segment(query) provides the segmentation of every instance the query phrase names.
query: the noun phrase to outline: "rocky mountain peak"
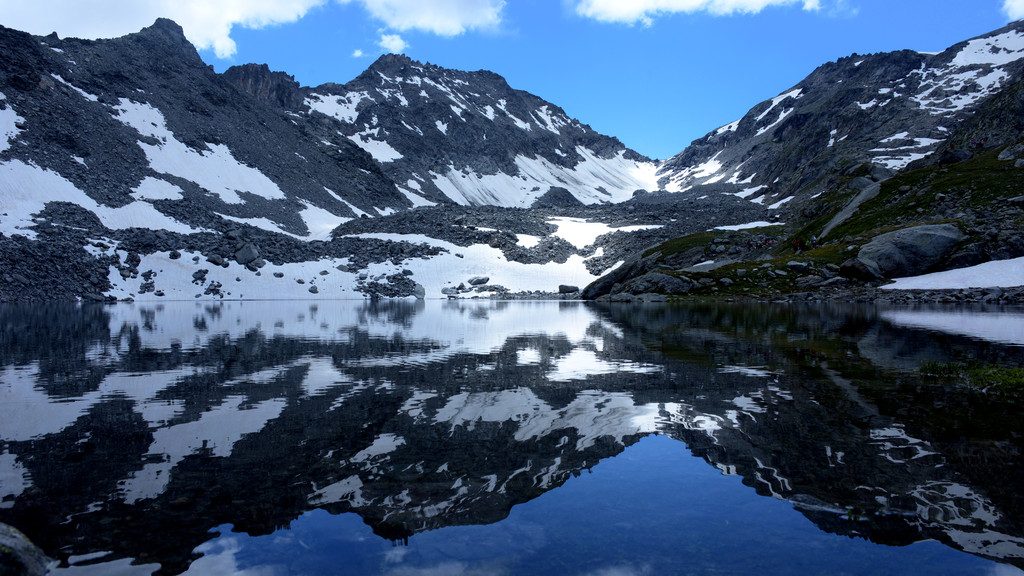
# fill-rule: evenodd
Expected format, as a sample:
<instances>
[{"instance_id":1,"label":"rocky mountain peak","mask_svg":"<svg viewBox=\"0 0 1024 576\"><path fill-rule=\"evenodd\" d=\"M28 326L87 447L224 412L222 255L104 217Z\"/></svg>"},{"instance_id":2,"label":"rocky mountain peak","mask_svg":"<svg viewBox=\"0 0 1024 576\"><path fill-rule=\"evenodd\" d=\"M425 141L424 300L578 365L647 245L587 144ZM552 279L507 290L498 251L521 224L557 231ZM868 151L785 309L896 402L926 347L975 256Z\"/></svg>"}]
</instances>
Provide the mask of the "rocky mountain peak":
<instances>
[{"instance_id":1,"label":"rocky mountain peak","mask_svg":"<svg viewBox=\"0 0 1024 576\"><path fill-rule=\"evenodd\" d=\"M184 54L198 58L198 53L193 45L186 37L183 28L172 20L165 18L158 18L151 26L144 28L138 33L129 35L125 38L140 40L152 45L158 44L169 50L180 51Z\"/></svg>"},{"instance_id":2,"label":"rocky mountain peak","mask_svg":"<svg viewBox=\"0 0 1024 576\"><path fill-rule=\"evenodd\" d=\"M241 91L250 95L262 102L290 110L299 109L302 105L304 96L299 83L295 81L294 76L281 72L271 71L267 64L245 64L238 66L232 66L223 73L222 77Z\"/></svg>"},{"instance_id":3,"label":"rocky mountain peak","mask_svg":"<svg viewBox=\"0 0 1024 576\"><path fill-rule=\"evenodd\" d=\"M403 54L389 53L382 55L376 60L368 68L363 74L367 74L380 73L389 76L400 74L412 66L423 68L424 65Z\"/></svg>"},{"instance_id":4,"label":"rocky mountain peak","mask_svg":"<svg viewBox=\"0 0 1024 576\"><path fill-rule=\"evenodd\" d=\"M502 76L488 71L467 72L421 63L402 55L384 55L353 81L343 85L327 84L308 90L305 105L310 115L325 114L343 123L342 134L371 154L414 204L448 202L468 205L529 206L552 187L563 187L584 204L627 201L637 189L654 189L654 162L626 148L616 139L598 134L587 126L567 116L561 108L530 93L510 87Z\"/></svg>"}]
</instances>

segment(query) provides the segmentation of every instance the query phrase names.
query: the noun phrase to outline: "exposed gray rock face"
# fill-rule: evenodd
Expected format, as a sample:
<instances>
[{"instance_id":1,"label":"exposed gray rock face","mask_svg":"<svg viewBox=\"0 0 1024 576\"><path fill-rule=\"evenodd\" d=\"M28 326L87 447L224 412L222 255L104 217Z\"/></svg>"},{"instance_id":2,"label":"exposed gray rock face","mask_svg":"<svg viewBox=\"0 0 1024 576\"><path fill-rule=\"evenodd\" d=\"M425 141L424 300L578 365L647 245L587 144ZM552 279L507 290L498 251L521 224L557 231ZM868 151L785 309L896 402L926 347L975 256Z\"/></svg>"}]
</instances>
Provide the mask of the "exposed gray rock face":
<instances>
[{"instance_id":1,"label":"exposed gray rock face","mask_svg":"<svg viewBox=\"0 0 1024 576\"><path fill-rule=\"evenodd\" d=\"M271 71L266 64L246 64L239 66L232 66L223 73L223 78L241 91L251 95L260 101L290 110L297 110L302 106L304 99L304 94L299 83L295 81L294 77L283 72Z\"/></svg>"},{"instance_id":2,"label":"exposed gray rock face","mask_svg":"<svg viewBox=\"0 0 1024 576\"><path fill-rule=\"evenodd\" d=\"M652 294L667 294L678 295L688 293L693 287L693 283L681 278L657 272L651 272L630 280L622 286L620 292L633 295Z\"/></svg>"},{"instance_id":3,"label":"exposed gray rock face","mask_svg":"<svg viewBox=\"0 0 1024 576\"><path fill-rule=\"evenodd\" d=\"M911 227L880 235L860 249L857 258L864 267L879 277L913 276L925 273L943 261L966 235L956 227L950 224Z\"/></svg>"},{"instance_id":4,"label":"exposed gray rock face","mask_svg":"<svg viewBox=\"0 0 1024 576\"><path fill-rule=\"evenodd\" d=\"M0 574L24 576L42 576L48 573L48 568L51 562L37 546L33 543L20 531L6 524L0 523Z\"/></svg>"}]
</instances>

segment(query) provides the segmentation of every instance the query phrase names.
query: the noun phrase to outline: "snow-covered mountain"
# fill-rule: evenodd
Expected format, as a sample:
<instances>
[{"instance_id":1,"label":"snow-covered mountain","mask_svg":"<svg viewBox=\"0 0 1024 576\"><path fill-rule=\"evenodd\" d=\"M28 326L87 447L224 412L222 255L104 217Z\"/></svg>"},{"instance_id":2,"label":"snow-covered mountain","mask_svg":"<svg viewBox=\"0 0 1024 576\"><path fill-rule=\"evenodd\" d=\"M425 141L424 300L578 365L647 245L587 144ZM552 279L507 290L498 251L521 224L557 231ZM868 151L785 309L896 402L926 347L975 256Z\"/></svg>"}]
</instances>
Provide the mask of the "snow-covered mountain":
<instances>
[{"instance_id":1,"label":"snow-covered mountain","mask_svg":"<svg viewBox=\"0 0 1024 576\"><path fill-rule=\"evenodd\" d=\"M456 212L431 214L427 220L440 220L429 239L410 234L406 220L388 225L382 217L436 204L528 207L543 196L543 206L579 207L629 200L638 189L653 188L656 164L567 116L559 107L510 87L497 74L460 72L416 63L402 56L385 56L350 84L303 88L286 74L255 65L236 67L218 75L205 65L174 22L159 20L151 27L119 39L96 41L34 36L0 27L0 279L0 299L91 297L331 297L421 294L425 285L436 298L450 281L453 288L475 276L494 276L499 289L558 291L559 284L584 285L613 262L587 267L580 256L559 272L539 266L556 261L563 265L573 251L595 256L595 249L557 239L558 224L521 220L514 229L477 223L474 227L453 224ZM357 219L379 221L378 225L363 224L355 234L331 236L338 226ZM536 271L513 265L507 276L475 259L533 264ZM408 262L436 258L422 272ZM543 284L522 284L522 278L545 279Z\"/></svg>"},{"instance_id":2,"label":"snow-covered mountain","mask_svg":"<svg viewBox=\"0 0 1024 576\"><path fill-rule=\"evenodd\" d=\"M342 122L344 135L373 156L414 205L450 201L458 204L527 207L552 188L565 188L583 204L627 201L637 189L655 190L657 164L624 147L618 140L602 135L566 115L562 109L531 94L511 88L502 77L489 71L465 72L419 63L399 54L383 56L361 75L345 85L328 84L307 90L301 112L314 118L321 113Z\"/></svg>"},{"instance_id":3,"label":"snow-covered mountain","mask_svg":"<svg viewBox=\"0 0 1024 576\"><path fill-rule=\"evenodd\" d=\"M797 226L817 197L843 187L853 169L880 179L945 146L964 147L1016 140L1013 97L1000 92L1019 81L1024 51L1024 24L1016 24L932 55L908 51L846 58L823 66L794 88L753 108L743 119L714 131L661 166L569 117L556 105L511 87L494 72L460 72L388 54L349 83L302 88L291 76L259 65L238 66L219 75L206 66L175 23L163 19L135 35L100 41L38 37L0 27L0 293L0 300L71 298L253 298L487 295L580 288L653 244L718 227L771 221ZM976 117L975 112L1000 96L1008 102Z\"/></svg>"},{"instance_id":4,"label":"snow-covered mountain","mask_svg":"<svg viewBox=\"0 0 1024 576\"><path fill-rule=\"evenodd\" d=\"M878 179L942 148L953 131L973 115L978 106L1020 76L1024 57L1024 23L1017 22L997 31L957 44L936 55L910 51L851 56L823 65L791 89L752 108L743 118L712 131L663 164L658 173L661 186L671 192L712 185L722 192L778 208L795 198L803 200L828 189L850 169L869 162Z\"/></svg>"}]
</instances>

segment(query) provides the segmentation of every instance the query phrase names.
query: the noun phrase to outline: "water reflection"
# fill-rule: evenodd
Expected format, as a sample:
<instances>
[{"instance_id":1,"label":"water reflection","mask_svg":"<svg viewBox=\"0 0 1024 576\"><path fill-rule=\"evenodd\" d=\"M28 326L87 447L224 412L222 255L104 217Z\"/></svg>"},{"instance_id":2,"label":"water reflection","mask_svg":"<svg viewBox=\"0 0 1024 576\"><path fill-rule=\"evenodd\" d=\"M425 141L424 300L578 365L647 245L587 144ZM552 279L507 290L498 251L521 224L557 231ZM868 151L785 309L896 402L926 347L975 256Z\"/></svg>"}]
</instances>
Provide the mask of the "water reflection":
<instances>
[{"instance_id":1,"label":"water reflection","mask_svg":"<svg viewBox=\"0 0 1024 576\"><path fill-rule=\"evenodd\" d=\"M1001 327L1020 322L1024 315L1008 310L984 317L948 311L883 311L855 306L788 307L724 305L595 307L578 303L370 302L233 303L2 308L0 330L0 520L24 531L51 556L67 564L123 561L173 574L185 572L201 553L228 554L233 538L210 541L219 526L254 537L278 533L318 509L331 518L355 512L378 537L403 543L444 527L484 525L503 521L517 505L532 501L653 434L680 441L721 474L738 477L759 495L787 501L824 531L896 546L932 539L982 557L1024 567L1022 424L1019 403L968 389L955 381L921 379L915 371L926 360L1023 366L1024 350Z\"/></svg>"}]
</instances>

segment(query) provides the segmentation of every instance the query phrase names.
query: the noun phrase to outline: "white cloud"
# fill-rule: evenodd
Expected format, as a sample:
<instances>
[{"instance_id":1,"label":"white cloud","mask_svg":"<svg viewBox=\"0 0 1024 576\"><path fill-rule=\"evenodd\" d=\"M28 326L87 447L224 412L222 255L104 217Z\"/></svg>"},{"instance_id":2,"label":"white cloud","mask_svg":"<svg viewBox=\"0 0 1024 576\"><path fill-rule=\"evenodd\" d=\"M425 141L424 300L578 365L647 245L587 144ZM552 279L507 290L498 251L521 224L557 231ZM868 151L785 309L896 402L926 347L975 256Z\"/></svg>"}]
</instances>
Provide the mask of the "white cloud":
<instances>
[{"instance_id":1,"label":"white cloud","mask_svg":"<svg viewBox=\"0 0 1024 576\"><path fill-rule=\"evenodd\" d=\"M399 35L383 34L378 44L385 52L394 53L402 53L407 49L408 45Z\"/></svg>"},{"instance_id":2,"label":"white cloud","mask_svg":"<svg viewBox=\"0 0 1024 576\"><path fill-rule=\"evenodd\" d=\"M360 58L364 56L364 52L360 49L355 49L352 54L353 59L354 58Z\"/></svg>"},{"instance_id":3,"label":"white cloud","mask_svg":"<svg viewBox=\"0 0 1024 576\"><path fill-rule=\"evenodd\" d=\"M5 26L41 35L56 31L61 36L95 39L119 37L150 25L159 17L169 18L181 25L187 38L200 49L212 48L219 58L228 58L236 52L236 46L230 35L233 25L256 29L271 25L293 22L305 15L310 9L325 4L326 0L46 0L0 0L0 20Z\"/></svg>"},{"instance_id":4,"label":"white cloud","mask_svg":"<svg viewBox=\"0 0 1024 576\"><path fill-rule=\"evenodd\" d=\"M579 0L576 6L576 11L579 15L604 22L617 22L633 24L639 22L649 26L655 17L668 14L706 12L713 15L729 15L739 13L756 13L770 6L784 6L800 4L804 10L815 11L821 8L821 0ZM1006 0L1023 2L1024 0Z\"/></svg>"},{"instance_id":5,"label":"white cloud","mask_svg":"<svg viewBox=\"0 0 1024 576\"><path fill-rule=\"evenodd\" d=\"M501 14L505 4L505 0L336 0L343 4L353 1L360 2L373 17L382 22L388 27L399 31L416 30L447 36L456 36L468 30L494 28L501 23Z\"/></svg>"},{"instance_id":6,"label":"white cloud","mask_svg":"<svg viewBox=\"0 0 1024 576\"><path fill-rule=\"evenodd\" d=\"M1003 10L1011 20L1016 20L1024 18L1024 0L1004 0Z\"/></svg>"}]
</instances>

